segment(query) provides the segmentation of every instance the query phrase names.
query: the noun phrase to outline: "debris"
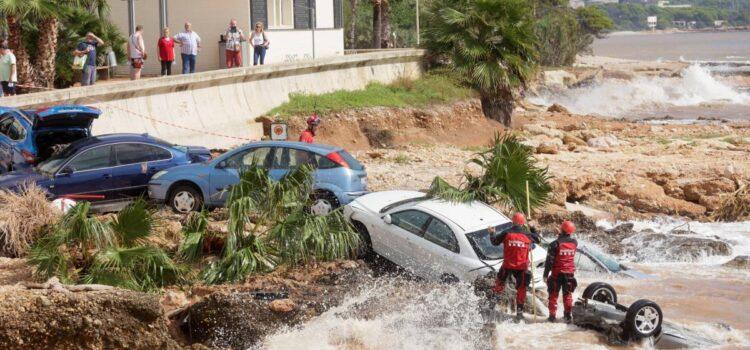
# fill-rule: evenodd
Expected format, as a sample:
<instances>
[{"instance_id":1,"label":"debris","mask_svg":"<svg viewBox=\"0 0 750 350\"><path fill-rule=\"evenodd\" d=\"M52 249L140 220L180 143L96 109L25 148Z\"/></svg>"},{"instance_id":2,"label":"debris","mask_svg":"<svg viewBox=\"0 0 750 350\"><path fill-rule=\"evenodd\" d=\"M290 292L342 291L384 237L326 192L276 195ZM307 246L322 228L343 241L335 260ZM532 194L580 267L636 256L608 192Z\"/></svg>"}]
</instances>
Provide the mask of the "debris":
<instances>
[{"instance_id":1,"label":"debris","mask_svg":"<svg viewBox=\"0 0 750 350\"><path fill-rule=\"evenodd\" d=\"M287 313L295 310L296 304L290 299L279 299L269 302L269 310L279 313Z\"/></svg>"},{"instance_id":2,"label":"debris","mask_svg":"<svg viewBox=\"0 0 750 350\"><path fill-rule=\"evenodd\" d=\"M560 104L554 103L547 109L548 112L561 113L570 114L570 113L567 108L561 105Z\"/></svg>"}]
</instances>

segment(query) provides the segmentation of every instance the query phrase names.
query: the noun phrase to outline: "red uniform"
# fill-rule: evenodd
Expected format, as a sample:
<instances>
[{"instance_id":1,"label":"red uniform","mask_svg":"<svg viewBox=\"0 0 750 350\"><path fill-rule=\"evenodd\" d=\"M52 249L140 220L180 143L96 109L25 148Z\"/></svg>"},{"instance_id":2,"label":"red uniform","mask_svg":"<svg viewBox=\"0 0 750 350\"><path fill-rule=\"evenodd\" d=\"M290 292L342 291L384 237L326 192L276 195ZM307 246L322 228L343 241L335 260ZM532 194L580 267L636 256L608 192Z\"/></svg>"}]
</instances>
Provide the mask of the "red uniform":
<instances>
[{"instance_id":1,"label":"red uniform","mask_svg":"<svg viewBox=\"0 0 750 350\"><path fill-rule=\"evenodd\" d=\"M311 130L307 129L306 130L302 132L299 138L300 143L301 142L310 143L314 143L314 138L315 134Z\"/></svg>"},{"instance_id":2,"label":"red uniform","mask_svg":"<svg viewBox=\"0 0 750 350\"><path fill-rule=\"evenodd\" d=\"M539 243L540 239L537 235L529 232L521 226L515 225L490 239L493 245L498 245L503 244L504 249L503 262L495 283L494 292L498 294L502 294L504 290L507 278L513 276L515 280L515 285L517 293L516 299L518 310L523 310L526 296L526 289L531 279L527 275L529 249L530 250L534 242Z\"/></svg>"},{"instance_id":3,"label":"red uniform","mask_svg":"<svg viewBox=\"0 0 750 350\"><path fill-rule=\"evenodd\" d=\"M566 234L562 234L549 245L544 274L548 286L549 300L549 309L550 317L555 318L557 307L557 301L561 288L563 293L563 297L564 311L566 318L570 317L573 301L572 293L576 287L577 283L574 277L575 269L575 256L577 249L577 241Z\"/></svg>"}]
</instances>

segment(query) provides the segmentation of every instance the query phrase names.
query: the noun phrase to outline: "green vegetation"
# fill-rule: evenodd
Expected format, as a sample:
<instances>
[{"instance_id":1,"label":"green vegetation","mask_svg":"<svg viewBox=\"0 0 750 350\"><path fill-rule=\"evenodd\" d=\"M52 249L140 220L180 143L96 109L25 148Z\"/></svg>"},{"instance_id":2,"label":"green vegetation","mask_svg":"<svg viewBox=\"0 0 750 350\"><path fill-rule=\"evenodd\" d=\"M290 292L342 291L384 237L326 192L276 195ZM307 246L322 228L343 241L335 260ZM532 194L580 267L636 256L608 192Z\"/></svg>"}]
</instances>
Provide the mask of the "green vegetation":
<instances>
[{"instance_id":1,"label":"green vegetation","mask_svg":"<svg viewBox=\"0 0 750 350\"><path fill-rule=\"evenodd\" d=\"M536 59L534 48L537 39L533 30L534 19L531 6L526 0L433 0L427 10L424 33L425 46L438 61L449 62L450 67L463 77L468 85L473 87L479 93L483 112L486 117L502 122L506 126L510 126L514 100L513 90L519 87L524 87L532 79L536 69Z\"/></svg>"},{"instance_id":2,"label":"green vegetation","mask_svg":"<svg viewBox=\"0 0 750 350\"><path fill-rule=\"evenodd\" d=\"M529 182L529 200L532 211L546 204L552 189L549 181L551 177L548 173L547 168L538 168L533 156L534 152L530 147L523 145L517 137L511 134L506 134L502 136L497 135L490 149L476 154L470 161L480 167L483 171L481 175L477 176L465 172L463 181L459 187L453 187L440 177L435 177L427 195L452 201L465 201L478 200L492 204L498 204L510 209L527 212L526 189L526 182Z\"/></svg>"},{"instance_id":3,"label":"green vegetation","mask_svg":"<svg viewBox=\"0 0 750 350\"><path fill-rule=\"evenodd\" d=\"M538 1L536 14L537 20L534 27L538 40L535 47L539 55L540 64L547 66L558 66L571 65L575 60L577 54L590 51L594 38L600 37L614 25L605 12L598 8L590 6L573 9L568 6L568 1L548 1L542 0Z\"/></svg>"},{"instance_id":4,"label":"green vegetation","mask_svg":"<svg viewBox=\"0 0 750 350\"><path fill-rule=\"evenodd\" d=\"M411 163L411 159L407 156L403 154L399 154L391 159L394 163L402 165L407 164Z\"/></svg>"},{"instance_id":5,"label":"green vegetation","mask_svg":"<svg viewBox=\"0 0 750 350\"><path fill-rule=\"evenodd\" d=\"M750 24L750 0L672 0L670 5L691 4L691 8L662 8L652 4L604 4L598 6L607 12L609 16L614 22L616 30L648 30L646 20L647 16L657 16L657 29L674 28L673 21L695 22L695 28L713 28L715 20L724 20L726 25L735 26L741 26Z\"/></svg>"},{"instance_id":6,"label":"green vegetation","mask_svg":"<svg viewBox=\"0 0 750 350\"><path fill-rule=\"evenodd\" d=\"M371 83L363 90L350 91L342 90L319 95L305 94L291 94L289 101L271 110L266 114L271 115L278 114L283 117L295 115L304 115L314 112L322 114L351 109L355 109L378 106L389 107L419 107L439 103L446 103L464 99L473 95L472 90L463 86L450 74L438 71L430 73L417 80L400 79L392 84Z\"/></svg>"}]
</instances>

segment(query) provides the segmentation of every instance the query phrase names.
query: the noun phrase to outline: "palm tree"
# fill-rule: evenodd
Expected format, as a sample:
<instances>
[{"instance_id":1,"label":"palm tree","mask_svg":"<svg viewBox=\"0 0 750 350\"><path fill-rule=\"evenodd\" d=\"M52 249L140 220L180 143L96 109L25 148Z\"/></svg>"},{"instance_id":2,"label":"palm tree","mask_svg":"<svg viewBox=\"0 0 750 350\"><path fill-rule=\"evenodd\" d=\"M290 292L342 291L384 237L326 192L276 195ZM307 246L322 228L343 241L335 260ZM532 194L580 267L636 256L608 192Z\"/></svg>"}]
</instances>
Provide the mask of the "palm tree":
<instances>
[{"instance_id":1,"label":"palm tree","mask_svg":"<svg viewBox=\"0 0 750 350\"><path fill-rule=\"evenodd\" d=\"M393 46L393 41L390 35L391 31L390 18L391 15L390 0L370 0L373 7L373 48L388 48Z\"/></svg>"},{"instance_id":2,"label":"palm tree","mask_svg":"<svg viewBox=\"0 0 750 350\"><path fill-rule=\"evenodd\" d=\"M483 111L486 117L502 122L508 128L511 124L511 115L514 103L513 89L525 86L533 76L536 66L534 47L536 39L534 34L532 8L528 0L434 0L430 4L426 14L426 26L424 33L426 47L435 55L449 60L453 68L459 71L469 84L479 92Z\"/></svg>"}]
</instances>

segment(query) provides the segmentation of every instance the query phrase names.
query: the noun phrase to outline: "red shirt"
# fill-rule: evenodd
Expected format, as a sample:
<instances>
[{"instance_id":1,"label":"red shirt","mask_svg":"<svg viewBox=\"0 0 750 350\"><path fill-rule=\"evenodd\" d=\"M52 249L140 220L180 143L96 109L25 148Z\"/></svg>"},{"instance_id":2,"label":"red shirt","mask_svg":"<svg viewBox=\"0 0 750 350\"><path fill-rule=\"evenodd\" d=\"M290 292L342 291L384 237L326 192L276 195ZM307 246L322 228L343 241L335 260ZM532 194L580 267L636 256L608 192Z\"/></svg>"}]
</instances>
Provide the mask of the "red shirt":
<instances>
[{"instance_id":1,"label":"red shirt","mask_svg":"<svg viewBox=\"0 0 750 350\"><path fill-rule=\"evenodd\" d=\"M314 134L313 132L309 130L306 130L302 132L299 138L300 143L301 142L310 143L314 143Z\"/></svg>"},{"instance_id":2,"label":"red shirt","mask_svg":"<svg viewBox=\"0 0 750 350\"><path fill-rule=\"evenodd\" d=\"M174 39L170 38L161 37L158 42L159 59L162 61L174 61L175 58L174 53Z\"/></svg>"}]
</instances>

